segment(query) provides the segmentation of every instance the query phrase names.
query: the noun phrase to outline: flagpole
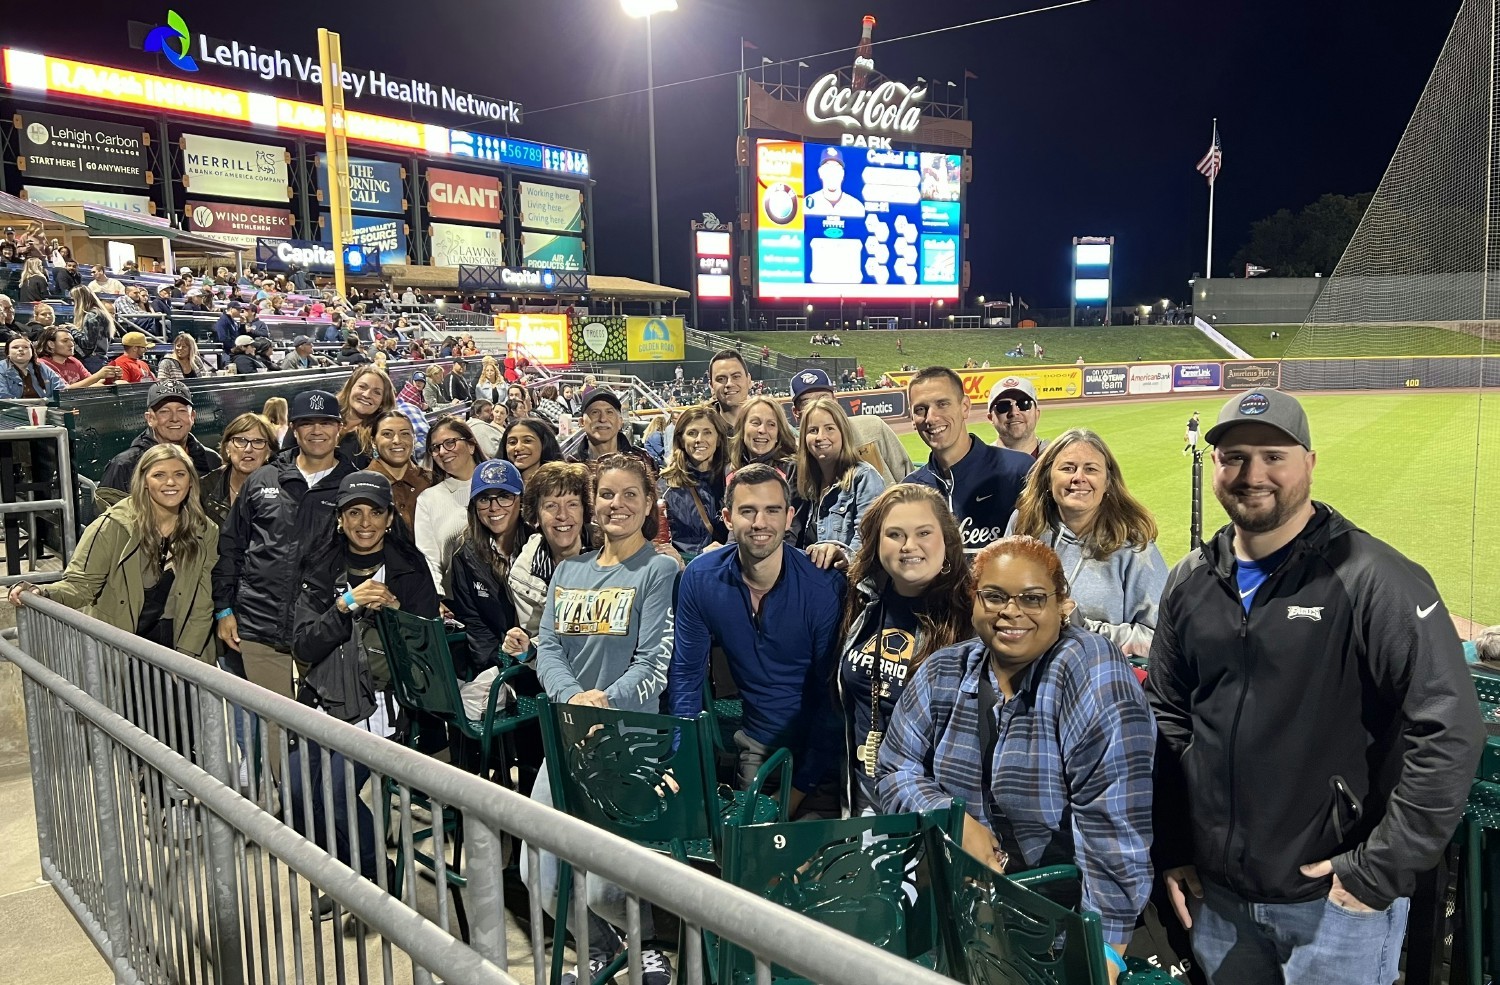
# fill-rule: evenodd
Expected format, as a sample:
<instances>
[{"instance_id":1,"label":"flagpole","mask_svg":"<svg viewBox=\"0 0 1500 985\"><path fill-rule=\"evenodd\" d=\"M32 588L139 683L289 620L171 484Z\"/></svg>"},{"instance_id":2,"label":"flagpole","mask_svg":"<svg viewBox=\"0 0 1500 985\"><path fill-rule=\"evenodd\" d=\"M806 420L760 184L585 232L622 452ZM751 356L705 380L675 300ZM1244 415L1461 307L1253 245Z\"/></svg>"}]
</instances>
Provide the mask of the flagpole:
<instances>
[{"instance_id":1,"label":"flagpole","mask_svg":"<svg viewBox=\"0 0 1500 985\"><path fill-rule=\"evenodd\" d=\"M1208 218L1207 251L1204 275L1205 279L1212 279L1213 231L1216 173L1216 169L1209 181L1210 195L1210 204ZM1217 146L1217 121L1215 117L1213 128L1212 148Z\"/></svg>"}]
</instances>

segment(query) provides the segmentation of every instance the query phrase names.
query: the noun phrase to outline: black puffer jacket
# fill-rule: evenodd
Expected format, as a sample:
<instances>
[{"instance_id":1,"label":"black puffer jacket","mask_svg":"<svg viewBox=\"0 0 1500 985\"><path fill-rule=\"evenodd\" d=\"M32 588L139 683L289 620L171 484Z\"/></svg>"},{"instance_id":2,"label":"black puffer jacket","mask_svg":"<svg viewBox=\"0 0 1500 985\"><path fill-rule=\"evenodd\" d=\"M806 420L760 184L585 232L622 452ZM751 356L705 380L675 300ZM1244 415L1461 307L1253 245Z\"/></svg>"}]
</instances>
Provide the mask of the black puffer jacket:
<instances>
[{"instance_id":1,"label":"black puffer jacket","mask_svg":"<svg viewBox=\"0 0 1500 985\"><path fill-rule=\"evenodd\" d=\"M302 565L296 593L292 655L305 664L318 664L350 640L356 621L369 618L366 610L353 614L339 612L336 600L340 583L352 589L358 585L347 580L345 542L342 536L334 535L329 543L308 557ZM385 569L383 582L399 602L402 611L434 620L439 614L439 601L423 555L405 536L394 532L384 540Z\"/></svg>"},{"instance_id":2,"label":"black puffer jacket","mask_svg":"<svg viewBox=\"0 0 1500 985\"><path fill-rule=\"evenodd\" d=\"M213 573L214 611L233 608L241 638L286 650L290 645L297 572L304 552L319 550L334 541L337 491L342 478L357 469L339 453L334 469L310 490L292 455L284 456L256 471L246 480L222 528L219 546L220 556Z\"/></svg>"}]
</instances>

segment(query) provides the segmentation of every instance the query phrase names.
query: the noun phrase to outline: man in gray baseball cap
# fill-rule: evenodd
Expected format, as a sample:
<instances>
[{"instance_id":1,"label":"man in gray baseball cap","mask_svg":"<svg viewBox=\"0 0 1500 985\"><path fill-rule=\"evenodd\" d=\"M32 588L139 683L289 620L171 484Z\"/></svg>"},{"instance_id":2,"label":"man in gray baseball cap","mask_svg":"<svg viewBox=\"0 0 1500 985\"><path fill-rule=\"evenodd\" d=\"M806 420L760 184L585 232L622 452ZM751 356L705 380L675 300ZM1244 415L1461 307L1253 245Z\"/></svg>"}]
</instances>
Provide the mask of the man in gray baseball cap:
<instances>
[{"instance_id":1,"label":"man in gray baseball cap","mask_svg":"<svg viewBox=\"0 0 1500 985\"><path fill-rule=\"evenodd\" d=\"M1179 809L1158 814L1154 851L1177 916L1190 929L1194 954L1211 982L1259 983L1310 981L1333 985L1394 981L1414 882L1442 856L1461 817L1486 736L1457 635L1429 573L1310 495L1315 459L1306 412L1296 397L1270 388L1231 396L1206 436L1214 446L1213 490L1231 521L1178 564L1169 577L1150 654L1148 691L1159 730L1155 798Z\"/></svg>"}]
</instances>

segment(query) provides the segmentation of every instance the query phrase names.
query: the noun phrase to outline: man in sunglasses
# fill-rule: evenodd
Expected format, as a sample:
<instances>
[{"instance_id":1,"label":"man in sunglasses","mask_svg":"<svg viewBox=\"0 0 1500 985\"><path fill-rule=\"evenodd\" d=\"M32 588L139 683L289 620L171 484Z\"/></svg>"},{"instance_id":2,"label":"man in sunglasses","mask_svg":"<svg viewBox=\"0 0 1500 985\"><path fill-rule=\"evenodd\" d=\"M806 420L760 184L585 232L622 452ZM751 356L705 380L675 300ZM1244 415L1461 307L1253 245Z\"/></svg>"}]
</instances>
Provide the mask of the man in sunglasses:
<instances>
[{"instance_id":1,"label":"man in sunglasses","mask_svg":"<svg viewBox=\"0 0 1500 985\"><path fill-rule=\"evenodd\" d=\"M996 430L998 437L995 446L1022 452L1031 456L1033 460L1039 458L1049 442L1037 438L1036 431L1040 416L1040 410L1033 383L1024 377L1007 376L996 383L990 390L987 417Z\"/></svg>"}]
</instances>

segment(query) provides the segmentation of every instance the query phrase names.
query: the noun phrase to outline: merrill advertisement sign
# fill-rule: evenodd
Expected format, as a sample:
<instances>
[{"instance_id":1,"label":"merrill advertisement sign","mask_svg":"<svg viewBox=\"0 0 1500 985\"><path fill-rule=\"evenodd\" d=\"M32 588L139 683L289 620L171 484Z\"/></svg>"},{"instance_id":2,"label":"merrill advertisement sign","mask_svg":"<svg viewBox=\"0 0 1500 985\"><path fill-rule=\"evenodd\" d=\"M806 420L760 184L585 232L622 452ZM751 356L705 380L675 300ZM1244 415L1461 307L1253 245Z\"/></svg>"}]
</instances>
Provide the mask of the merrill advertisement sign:
<instances>
[{"instance_id":1,"label":"merrill advertisement sign","mask_svg":"<svg viewBox=\"0 0 1500 985\"><path fill-rule=\"evenodd\" d=\"M1161 364L1148 364L1144 365L1134 365L1129 368L1127 386L1130 395L1149 395L1166 394L1172 392L1173 372L1171 365Z\"/></svg>"},{"instance_id":2,"label":"merrill advertisement sign","mask_svg":"<svg viewBox=\"0 0 1500 985\"><path fill-rule=\"evenodd\" d=\"M385 213L403 213L404 197L403 169L399 164L360 158L350 158L348 166L350 181L350 201L352 210ZM318 197L323 206L331 206L332 201L328 180L326 155L320 152L316 158Z\"/></svg>"},{"instance_id":3,"label":"merrill advertisement sign","mask_svg":"<svg viewBox=\"0 0 1500 985\"><path fill-rule=\"evenodd\" d=\"M964 385L965 394L977 406L983 406L993 385L1002 380L1013 378L1025 379L1031 382L1039 399L1070 399L1082 396L1082 371L1076 367L1010 370L1005 368L981 370L956 370ZM891 377L904 387L915 374L909 373L892 373Z\"/></svg>"},{"instance_id":4,"label":"merrill advertisement sign","mask_svg":"<svg viewBox=\"0 0 1500 985\"><path fill-rule=\"evenodd\" d=\"M277 146L187 134L182 139L184 154L184 183L193 194L262 201L286 202L289 198L287 156L285 149Z\"/></svg>"},{"instance_id":5,"label":"merrill advertisement sign","mask_svg":"<svg viewBox=\"0 0 1500 985\"><path fill-rule=\"evenodd\" d=\"M581 271L586 269L583 240L575 236L528 232L522 232L522 246L525 267L563 271Z\"/></svg>"},{"instance_id":6,"label":"merrill advertisement sign","mask_svg":"<svg viewBox=\"0 0 1500 985\"><path fill-rule=\"evenodd\" d=\"M528 228L581 234L583 227L583 195L582 190L522 181L518 183L520 199L520 217L521 225Z\"/></svg>"},{"instance_id":7,"label":"merrill advertisement sign","mask_svg":"<svg viewBox=\"0 0 1500 985\"><path fill-rule=\"evenodd\" d=\"M75 204L82 203L93 204L141 215L151 215L150 199L144 195L131 195L98 190L77 189L28 185L23 188L25 200L41 205L71 203Z\"/></svg>"},{"instance_id":8,"label":"merrill advertisement sign","mask_svg":"<svg viewBox=\"0 0 1500 985\"><path fill-rule=\"evenodd\" d=\"M346 233L346 243L361 245L378 252L380 264L403 264L407 262L407 243L404 220L400 217L390 218L355 214L351 216L354 228ZM320 242L331 243L332 235L330 215L326 211L321 219Z\"/></svg>"},{"instance_id":9,"label":"merrill advertisement sign","mask_svg":"<svg viewBox=\"0 0 1500 985\"><path fill-rule=\"evenodd\" d=\"M26 163L24 174L28 178L66 180L86 183L139 188L147 187L144 132L139 126L125 126L42 113L25 112L20 115L20 152Z\"/></svg>"},{"instance_id":10,"label":"merrill advertisement sign","mask_svg":"<svg viewBox=\"0 0 1500 985\"><path fill-rule=\"evenodd\" d=\"M571 349L574 362L606 361L611 362L627 361L629 357L626 335L627 319L623 316L599 316L592 315L584 317L572 330Z\"/></svg>"},{"instance_id":11,"label":"merrill advertisement sign","mask_svg":"<svg viewBox=\"0 0 1500 985\"><path fill-rule=\"evenodd\" d=\"M630 361L659 361L663 360L680 361L685 359L685 342L684 319L680 317L646 317L632 316L627 319L628 357Z\"/></svg>"},{"instance_id":12,"label":"merrill advertisement sign","mask_svg":"<svg viewBox=\"0 0 1500 985\"><path fill-rule=\"evenodd\" d=\"M1090 397L1109 396L1120 396L1128 393L1129 366L1091 366L1083 369L1083 394Z\"/></svg>"},{"instance_id":13,"label":"merrill advertisement sign","mask_svg":"<svg viewBox=\"0 0 1500 985\"><path fill-rule=\"evenodd\" d=\"M1180 392L1216 391L1220 389L1221 377L1221 366L1217 363L1193 363L1189 364L1175 364L1173 368L1173 391Z\"/></svg>"},{"instance_id":14,"label":"merrill advertisement sign","mask_svg":"<svg viewBox=\"0 0 1500 985\"><path fill-rule=\"evenodd\" d=\"M1258 388L1276 388L1280 386L1280 363L1271 361L1225 363L1223 369L1223 387L1227 390L1242 390Z\"/></svg>"},{"instance_id":15,"label":"merrill advertisement sign","mask_svg":"<svg viewBox=\"0 0 1500 985\"><path fill-rule=\"evenodd\" d=\"M569 328L566 314L510 313L494 316L495 330L505 336L508 345L518 345L522 347L526 356L549 365L566 365L570 363Z\"/></svg>"},{"instance_id":16,"label":"merrill advertisement sign","mask_svg":"<svg viewBox=\"0 0 1500 985\"><path fill-rule=\"evenodd\" d=\"M195 201L188 201L184 208L192 230L230 244L254 248L258 238L289 239L294 235L294 219L291 210L257 206Z\"/></svg>"},{"instance_id":17,"label":"merrill advertisement sign","mask_svg":"<svg viewBox=\"0 0 1500 985\"><path fill-rule=\"evenodd\" d=\"M434 167L426 171L428 212L432 218L492 224L500 223L502 217L500 180L493 176L472 174Z\"/></svg>"},{"instance_id":18,"label":"merrill advertisement sign","mask_svg":"<svg viewBox=\"0 0 1500 985\"><path fill-rule=\"evenodd\" d=\"M434 222L430 227L432 247L429 262L434 266L459 266L464 264L498 266L503 264L504 235L501 229L447 224Z\"/></svg>"}]
</instances>

